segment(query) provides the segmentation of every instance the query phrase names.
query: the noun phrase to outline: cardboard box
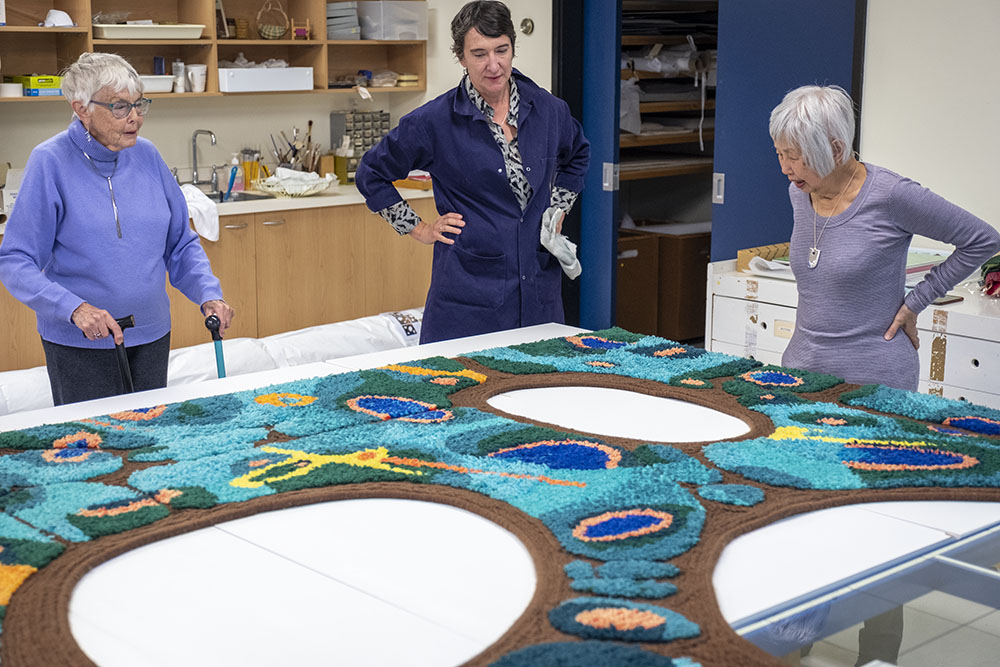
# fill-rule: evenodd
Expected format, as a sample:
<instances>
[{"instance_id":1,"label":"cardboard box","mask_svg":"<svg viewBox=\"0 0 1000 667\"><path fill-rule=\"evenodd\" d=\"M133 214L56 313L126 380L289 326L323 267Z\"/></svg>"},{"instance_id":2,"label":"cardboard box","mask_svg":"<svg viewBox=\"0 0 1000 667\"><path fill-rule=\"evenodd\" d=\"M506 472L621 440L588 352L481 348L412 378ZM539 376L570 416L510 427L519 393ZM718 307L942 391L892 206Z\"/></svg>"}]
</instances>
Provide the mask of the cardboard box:
<instances>
[{"instance_id":1,"label":"cardboard box","mask_svg":"<svg viewBox=\"0 0 1000 667\"><path fill-rule=\"evenodd\" d=\"M326 153L328 154L321 155L318 170L318 174L324 177L327 173L336 174L335 157L333 153ZM339 182L343 183L344 181L338 176Z\"/></svg>"},{"instance_id":2,"label":"cardboard box","mask_svg":"<svg viewBox=\"0 0 1000 667\"><path fill-rule=\"evenodd\" d=\"M770 260L779 257L787 256L789 253L789 243L783 243L756 247L738 250L737 259L737 271L744 272L748 270L749 263L753 257L759 256L766 260Z\"/></svg>"},{"instance_id":3,"label":"cardboard box","mask_svg":"<svg viewBox=\"0 0 1000 667\"><path fill-rule=\"evenodd\" d=\"M61 77L54 75L25 75L23 76L13 76L5 77L5 81L16 83L21 83L25 89L61 89Z\"/></svg>"},{"instance_id":4,"label":"cardboard box","mask_svg":"<svg viewBox=\"0 0 1000 667\"><path fill-rule=\"evenodd\" d=\"M312 90L314 86L313 81L313 67L289 67L287 68L219 68L219 89L223 92L248 92L293 91Z\"/></svg>"},{"instance_id":5,"label":"cardboard box","mask_svg":"<svg viewBox=\"0 0 1000 667\"><path fill-rule=\"evenodd\" d=\"M37 88L33 89L29 88L22 88L22 96L33 97L42 97L61 96L62 94L61 88Z\"/></svg>"}]
</instances>

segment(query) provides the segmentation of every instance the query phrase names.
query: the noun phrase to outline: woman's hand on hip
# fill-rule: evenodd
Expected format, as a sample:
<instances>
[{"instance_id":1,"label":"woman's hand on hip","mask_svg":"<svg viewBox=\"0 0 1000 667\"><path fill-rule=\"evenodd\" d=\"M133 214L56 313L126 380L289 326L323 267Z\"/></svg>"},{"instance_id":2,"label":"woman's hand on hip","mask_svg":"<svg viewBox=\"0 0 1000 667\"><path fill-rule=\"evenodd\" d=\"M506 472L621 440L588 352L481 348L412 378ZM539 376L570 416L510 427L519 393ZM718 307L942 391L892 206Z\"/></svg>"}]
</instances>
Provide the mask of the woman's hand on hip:
<instances>
[{"instance_id":1,"label":"woman's hand on hip","mask_svg":"<svg viewBox=\"0 0 1000 667\"><path fill-rule=\"evenodd\" d=\"M897 332L901 329L910 340L915 350L919 348L919 341L916 324L917 318L917 314L903 304L896 314L892 323L883 336L885 340L892 340L895 336Z\"/></svg>"},{"instance_id":2,"label":"woman's hand on hip","mask_svg":"<svg viewBox=\"0 0 1000 667\"><path fill-rule=\"evenodd\" d=\"M122 331L112 315L105 310L95 307L85 302L75 309L71 316L71 320L84 334L89 340L96 340L104 337L110 333L114 338L116 345L123 343L123 336Z\"/></svg>"},{"instance_id":3,"label":"woman's hand on hip","mask_svg":"<svg viewBox=\"0 0 1000 667\"><path fill-rule=\"evenodd\" d=\"M428 224L422 221L408 233L413 237L424 244L432 244L436 242L441 242L447 244L453 244L455 240L444 236L445 233L460 234L465 224L461 214L455 213L446 213L438 218L434 223Z\"/></svg>"},{"instance_id":4,"label":"woman's hand on hip","mask_svg":"<svg viewBox=\"0 0 1000 667\"><path fill-rule=\"evenodd\" d=\"M222 300L209 300L201 305L201 311L207 317L211 315L216 315L220 321L219 333L222 334L230 327L232 320L235 315L235 311L229 304Z\"/></svg>"}]
</instances>

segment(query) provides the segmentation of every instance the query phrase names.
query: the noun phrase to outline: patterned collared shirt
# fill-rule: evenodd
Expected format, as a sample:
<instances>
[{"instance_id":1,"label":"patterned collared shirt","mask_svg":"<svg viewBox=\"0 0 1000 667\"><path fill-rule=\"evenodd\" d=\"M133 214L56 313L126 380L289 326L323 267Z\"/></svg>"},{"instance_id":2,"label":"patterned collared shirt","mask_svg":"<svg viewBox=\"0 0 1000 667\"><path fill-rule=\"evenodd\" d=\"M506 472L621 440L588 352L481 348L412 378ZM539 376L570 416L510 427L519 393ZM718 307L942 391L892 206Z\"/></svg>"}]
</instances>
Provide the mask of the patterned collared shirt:
<instances>
[{"instance_id":1,"label":"patterned collared shirt","mask_svg":"<svg viewBox=\"0 0 1000 667\"><path fill-rule=\"evenodd\" d=\"M512 140L508 143L503 131L502 124L496 123L494 117L495 111L475 88L466 73L463 77L461 84L472 102L485 116L491 131L503 157L509 186L517 199L521 210L525 210L533 192L532 188L525 175L525 170L518 147L517 129L520 97L514 77L509 78L509 108L505 122L515 130ZM420 222L420 217L404 199L377 212L401 235L408 233ZM579 194L555 185L550 195L550 205L559 207L569 213Z\"/></svg>"}]
</instances>

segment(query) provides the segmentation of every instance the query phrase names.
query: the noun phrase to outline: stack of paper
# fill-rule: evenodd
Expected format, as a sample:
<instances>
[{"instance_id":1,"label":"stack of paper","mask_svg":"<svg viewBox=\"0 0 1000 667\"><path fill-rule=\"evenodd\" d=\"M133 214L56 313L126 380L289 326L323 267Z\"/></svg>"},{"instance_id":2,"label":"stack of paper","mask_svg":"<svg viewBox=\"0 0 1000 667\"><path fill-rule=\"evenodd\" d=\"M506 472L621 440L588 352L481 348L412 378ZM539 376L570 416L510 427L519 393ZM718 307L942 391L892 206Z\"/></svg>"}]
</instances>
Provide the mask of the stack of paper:
<instances>
[{"instance_id":1,"label":"stack of paper","mask_svg":"<svg viewBox=\"0 0 1000 667\"><path fill-rule=\"evenodd\" d=\"M328 2L326 11L327 23L327 39L334 40L360 40L360 28L357 13L357 4L356 0Z\"/></svg>"}]
</instances>

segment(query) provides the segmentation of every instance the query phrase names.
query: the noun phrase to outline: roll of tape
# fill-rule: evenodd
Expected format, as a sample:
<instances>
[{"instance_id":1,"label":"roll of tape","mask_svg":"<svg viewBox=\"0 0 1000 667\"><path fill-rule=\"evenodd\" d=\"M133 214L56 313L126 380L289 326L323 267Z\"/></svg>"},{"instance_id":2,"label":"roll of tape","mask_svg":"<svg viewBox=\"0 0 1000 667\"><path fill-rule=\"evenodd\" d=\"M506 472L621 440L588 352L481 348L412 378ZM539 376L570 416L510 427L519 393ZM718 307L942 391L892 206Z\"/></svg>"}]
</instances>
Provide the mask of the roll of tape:
<instances>
[{"instance_id":1,"label":"roll of tape","mask_svg":"<svg viewBox=\"0 0 1000 667\"><path fill-rule=\"evenodd\" d=\"M23 94L23 88L21 83L0 83L0 97L21 97Z\"/></svg>"}]
</instances>

